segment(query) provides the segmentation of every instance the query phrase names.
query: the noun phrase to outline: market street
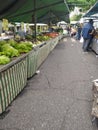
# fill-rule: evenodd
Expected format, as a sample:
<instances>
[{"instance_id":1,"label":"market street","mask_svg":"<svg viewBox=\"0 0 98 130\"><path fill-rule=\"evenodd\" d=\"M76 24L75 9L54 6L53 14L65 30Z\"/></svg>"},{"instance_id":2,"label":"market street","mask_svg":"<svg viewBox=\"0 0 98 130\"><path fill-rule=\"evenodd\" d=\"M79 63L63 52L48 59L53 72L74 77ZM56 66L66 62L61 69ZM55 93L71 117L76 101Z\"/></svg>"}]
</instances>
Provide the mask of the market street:
<instances>
[{"instance_id":1,"label":"market street","mask_svg":"<svg viewBox=\"0 0 98 130\"><path fill-rule=\"evenodd\" d=\"M94 53L93 52L85 53L82 52L82 43L80 43L72 38L64 38L49 55L45 61L41 66L39 69L39 73L34 76L30 79L28 81L27 85L21 93L12 103L4 114L0 116L0 130L98 130L98 125L97 127L95 122L93 125L91 121L92 119L91 113L92 105L92 80L97 79L98 77L98 59Z\"/></svg>"}]
</instances>

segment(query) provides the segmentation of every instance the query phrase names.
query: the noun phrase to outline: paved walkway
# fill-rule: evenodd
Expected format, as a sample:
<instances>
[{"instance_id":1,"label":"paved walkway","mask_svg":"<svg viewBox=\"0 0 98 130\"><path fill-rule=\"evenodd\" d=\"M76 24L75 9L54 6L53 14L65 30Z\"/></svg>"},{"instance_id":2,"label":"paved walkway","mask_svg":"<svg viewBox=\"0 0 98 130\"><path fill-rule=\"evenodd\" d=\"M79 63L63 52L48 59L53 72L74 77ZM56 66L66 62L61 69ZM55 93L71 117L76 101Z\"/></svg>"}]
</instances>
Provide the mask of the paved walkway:
<instances>
[{"instance_id":1,"label":"paved walkway","mask_svg":"<svg viewBox=\"0 0 98 130\"><path fill-rule=\"evenodd\" d=\"M40 73L36 75L28 81L28 83L24 90L22 92L11 105L8 109L5 114L3 114L0 118L0 130L98 130L98 128L96 124L92 125L91 118L92 96L92 80L98 78L98 59L94 53L93 52L87 53L83 53L81 48L82 44L77 41L71 38L64 38L56 47L50 54L43 64L41 65L40 69Z\"/></svg>"}]
</instances>

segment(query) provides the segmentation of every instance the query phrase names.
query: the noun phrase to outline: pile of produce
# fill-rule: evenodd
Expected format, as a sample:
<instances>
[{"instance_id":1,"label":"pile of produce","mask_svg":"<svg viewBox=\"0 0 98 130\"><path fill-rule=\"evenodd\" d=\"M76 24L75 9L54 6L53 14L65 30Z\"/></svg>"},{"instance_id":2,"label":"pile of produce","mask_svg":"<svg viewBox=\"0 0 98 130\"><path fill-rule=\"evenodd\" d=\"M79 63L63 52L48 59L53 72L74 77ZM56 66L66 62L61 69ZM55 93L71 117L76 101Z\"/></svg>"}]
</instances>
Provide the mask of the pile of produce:
<instances>
[{"instance_id":1,"label":"pile of produce","mask_svg":"<svg viewBox=\"0 0 98 130\"><path fill-rule=\"evenodd\" d=\"M50 39L50 37L45 35L38 35L37 38L37 40L42 41L46 41Z\"/></svg>"},{"instance_id":2,"label":"pile of produce","mask_svg":"<svg viewBox=\"0 0 98 130\"><path fill-rule=\"evenodd\" d=\"M34 39L32 35L28 35L25 37L25 41L21 41L21 40L20 36L16 35L15 40L13 39L11 39L7 41L0 41L0 66L1 64L3 65L9 63L11 60L11 58L20 56L21 54L26 53L27 53L32 50L32 48L39 44L40 44L44 41L46 41L50 39L51 38L53 38L57 36L59 34L55 32L50 32L52 33L49 33L37 35L35 42Z\"/></svg>"},{"instance_id":3,"label":"pile of produce","mask_svg":"<svg viewBox=\"0 0 98 130\"><path fill-rule=\"evenodd\" d=\"M28 42L24 41L26 42L22 41L18 43L12 39L11 40L5 41L0 41L0 64L4 64L2 65L9 63L12 57L16 57L22 54L22 53L26 53L32 50L33 45L32 42L30 42L26 41Z\"/></svg>"},{"instance_id":4,"label":"pile of produce","mask_svg":"<svg viewBox=\"0 0 98 130\"><path fill-rule=\"evenodd\" d=\"M54 38L60 34L56 32L50 32L43 35L53 38Z\"/></svg>"},{"instance_id":5,"label":"pile of produce","mask_svg":"<svg viewBox=\"0 0 98 130\"><path fill-rule=\"evenodd\" d=\"M33 39L32 35L28 34L24 37L28 40L30 41L34 40Z\"/></svg>"},{"instance_id":6,"label":"pile of produce","mask_svg":"<svg viewBox=\"0 0 98 130\"><path fill-rule=\"evenodd\" d=\"M4 65L5 64L9 63L10 62L10 58L4 55L1 55L0 58L0 64Z\"/></svg>"},{"instance_id":7,"label":"pile of produce","mask_svg":"<svg viewBox=\"0 0 98 130\"><path fill-rule=\"evenodd\" d=\"M35 41L35 37L29 34L27 36L26 34L26 38L25 36L26 40L32 41L33 43L33 47L37 46L37 45L42 43L43 42L48 40L52 38L43 34L40 34L36 36L36 40Z\"/></svg>"},{"instance_id":8,"label":"pile of produce","mask_svg":"<svg viewBox=\"0 0 98 130\"><path fill-rule=\"evenodd\" d=\"M1 55L5 55L9 57L10 58L19 56L19 54L18 50L13 47L9 44L5 44L1 46L1 52L0 53Z\"/></svg>"}]
</instances>

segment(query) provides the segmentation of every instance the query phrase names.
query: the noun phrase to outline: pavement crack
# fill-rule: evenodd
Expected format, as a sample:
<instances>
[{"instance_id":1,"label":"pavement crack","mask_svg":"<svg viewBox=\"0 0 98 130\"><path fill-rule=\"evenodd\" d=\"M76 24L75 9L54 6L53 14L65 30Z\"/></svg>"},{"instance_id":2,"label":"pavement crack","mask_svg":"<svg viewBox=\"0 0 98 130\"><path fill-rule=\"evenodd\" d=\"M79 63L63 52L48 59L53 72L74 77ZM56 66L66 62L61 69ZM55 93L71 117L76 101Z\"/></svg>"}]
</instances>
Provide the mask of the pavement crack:
<instances>
[{"instance_id":1,"label":"pavement crack","mask_svg":"<svg viewBox=\"0 0 98 130\"><path fill-rule=\"evenodd\" d=\"M51 88L51 84L46 74L44 74L47 80L49 88Z\"/></svg>"},{"instance_id":2,"label":"pavement crack","mask_svg":"<svg viewBox=\"0 0 98 130\"><path fill-rule=\"evenodd\" d=\"M88 99L84 98L76 98L76 100L88 102L92 102L93 100Z\"/></svg>"}]
</instances>

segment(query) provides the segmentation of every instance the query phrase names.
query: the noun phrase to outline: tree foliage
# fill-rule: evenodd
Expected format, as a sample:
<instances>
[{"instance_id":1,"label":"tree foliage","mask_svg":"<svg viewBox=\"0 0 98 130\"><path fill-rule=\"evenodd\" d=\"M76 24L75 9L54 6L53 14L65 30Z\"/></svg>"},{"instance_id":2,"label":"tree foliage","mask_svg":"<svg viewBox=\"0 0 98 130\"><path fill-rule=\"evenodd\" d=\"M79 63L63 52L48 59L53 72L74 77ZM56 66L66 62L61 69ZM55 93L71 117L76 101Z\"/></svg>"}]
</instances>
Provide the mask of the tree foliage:
<instances>
[{"instance_id":1,"label":"tree foliage","mask_svg":"<svg viewBox=\"0 0 98 130\"><path fill-rule=\"evenodd\" d=\"M70 21L79 21L82 15L83 14L78 14L80 15L73 15L70 19Z\"/></svg>"},{"instance_id":2,"label":"tree foliage","mask_svg":"<svg viewBox=\"0 0 98 130\"><path fill-rule=\"evenodd\" d=\"M96 0L67 0L67 2L69 5L70 10L74 9L75 6L81 7L83 10L84 11L86 11L92 7L96 2Z\"/></svg>"}]
</instances>

